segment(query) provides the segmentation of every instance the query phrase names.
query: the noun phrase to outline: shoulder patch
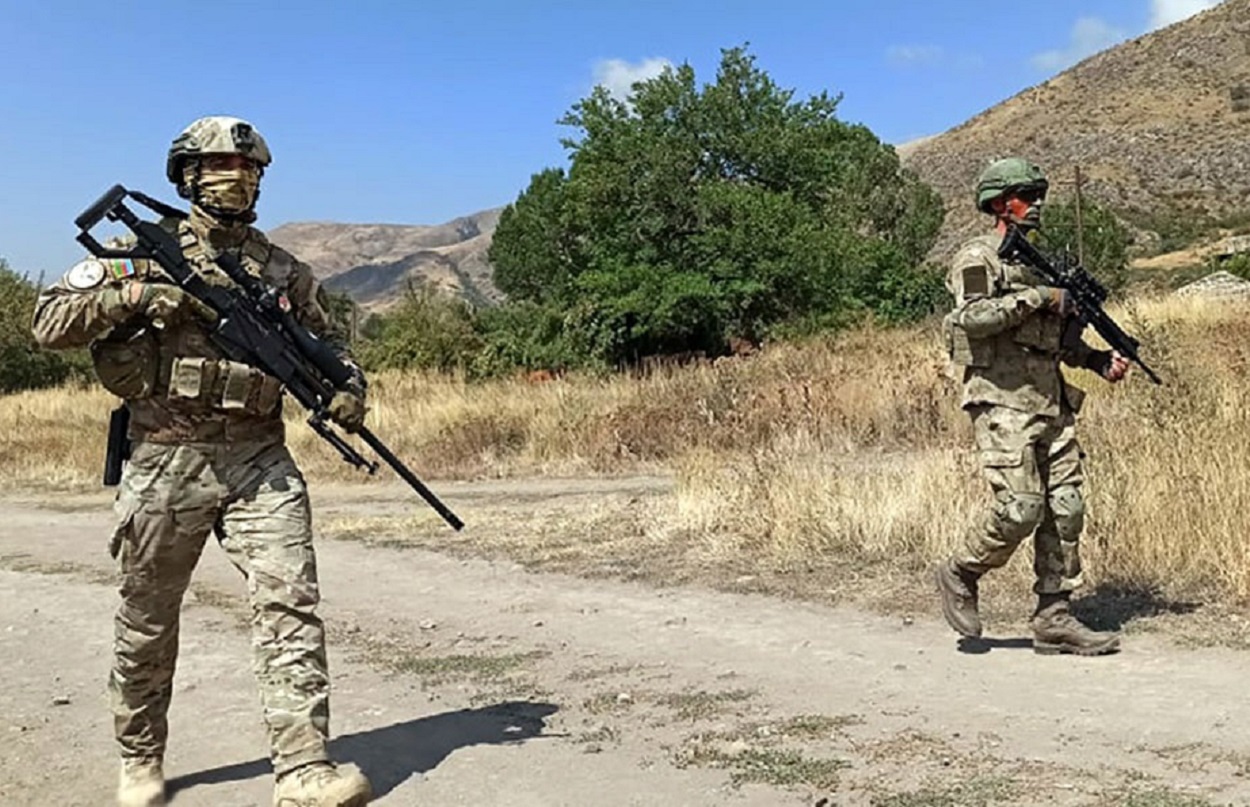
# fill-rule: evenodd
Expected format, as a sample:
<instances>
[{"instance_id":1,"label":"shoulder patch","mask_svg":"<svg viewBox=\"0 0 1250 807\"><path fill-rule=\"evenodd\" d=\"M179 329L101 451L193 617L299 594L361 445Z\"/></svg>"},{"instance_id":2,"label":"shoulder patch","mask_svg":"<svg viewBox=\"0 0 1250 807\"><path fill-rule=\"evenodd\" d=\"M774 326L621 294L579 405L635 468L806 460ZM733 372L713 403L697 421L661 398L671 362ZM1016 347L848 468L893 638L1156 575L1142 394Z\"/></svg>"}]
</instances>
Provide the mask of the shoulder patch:
<instances>
[{"instance_id":1,"label":"shoulder patch","mask_svg":"<svg viewBox=\"0 0 1250 807\"><path fill-rule=\"evenodd\" d=\"M91 290L99 286L104 280L106 276L106 269L104 263L95 259L88 259L78 263L71 268L65 277L66 283L70 288L81 291Z\"/></svg>"},{"instance_id":2,"label":"shoulder patch","mask_svg":"<svg viewBox=\"0 0 1250 807\"><path fill-rule=\"evenodd\" d=\"M962 269L962 279L963 293L965 297L978 296L986 296L990 294L989 277L984 267L970 266Z\"/></svg>"}]
</instances>

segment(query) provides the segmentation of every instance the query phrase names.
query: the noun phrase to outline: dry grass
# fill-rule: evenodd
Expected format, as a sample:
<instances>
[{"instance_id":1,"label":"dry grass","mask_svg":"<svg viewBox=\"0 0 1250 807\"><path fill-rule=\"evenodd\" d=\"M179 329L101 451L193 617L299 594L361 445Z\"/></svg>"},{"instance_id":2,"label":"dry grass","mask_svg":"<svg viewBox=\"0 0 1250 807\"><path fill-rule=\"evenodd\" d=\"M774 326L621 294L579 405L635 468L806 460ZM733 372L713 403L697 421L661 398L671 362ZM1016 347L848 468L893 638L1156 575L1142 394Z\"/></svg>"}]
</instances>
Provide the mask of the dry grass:
<instances>
[{"instance_id":1,"label":"dry grass","mask_svg":"<svg viewBox=\"0 0 1250 807\"><path fill-rule=\"evenodd\" d=\"M432 478L591 474L665 470L676 474L676 496L651 505L654 515L634 537L667 556L778 570L801 565L891 568L908 573L950 550L988 498L969 445L968 423L956 406L957 386L945 371L932 327L915 330L860 330L833 341L770 348L754 358L665 371L642 379L574 377L536 386L512 380L475 384L439 377L387 374L374 379L370 424L418 473ZM1168 383L1157 389L1139 373L1115 388L1079 371L1072 378L1089 391L1080 432L1087 456L1089 519L1085 549L1090 582L1172 596L1200 594L1238 603L1250 598L1250 544L1243 540L1250 508L1250 451L1250 321L1244 306L1173 299L1140 301L1136 310L1117 312L1130 331L1143 336L1146 354ZM0 398L0 482L10 487L92 487L97 486L109 397L96 389L65 389ZM359 478L292 416L290 442L313 480ZM1028 558L1021 558L1004 577L1028 577Z\"/></svg>"}]
</instances>

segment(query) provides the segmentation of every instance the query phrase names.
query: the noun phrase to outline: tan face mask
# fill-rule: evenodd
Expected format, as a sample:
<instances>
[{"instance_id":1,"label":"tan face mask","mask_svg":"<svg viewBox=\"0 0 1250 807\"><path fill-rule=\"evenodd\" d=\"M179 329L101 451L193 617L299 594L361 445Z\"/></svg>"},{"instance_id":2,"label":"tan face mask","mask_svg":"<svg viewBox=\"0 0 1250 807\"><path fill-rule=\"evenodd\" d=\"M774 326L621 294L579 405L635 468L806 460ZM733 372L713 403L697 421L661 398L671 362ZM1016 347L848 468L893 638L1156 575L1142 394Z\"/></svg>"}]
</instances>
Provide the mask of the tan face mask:
<instances>
[{"instance_id":1,"label":"tan face mask","mask_svg":"<svg viewBox=\"0 0 1250 807\"><path fill-rule=\"evenodd\" d=\"M228 212L240 213L250 210L256 201L260 177L255 169L239 168L224 170L202 170L199 177L199 203L208 207Z\"/></svg>"}]
</instances>

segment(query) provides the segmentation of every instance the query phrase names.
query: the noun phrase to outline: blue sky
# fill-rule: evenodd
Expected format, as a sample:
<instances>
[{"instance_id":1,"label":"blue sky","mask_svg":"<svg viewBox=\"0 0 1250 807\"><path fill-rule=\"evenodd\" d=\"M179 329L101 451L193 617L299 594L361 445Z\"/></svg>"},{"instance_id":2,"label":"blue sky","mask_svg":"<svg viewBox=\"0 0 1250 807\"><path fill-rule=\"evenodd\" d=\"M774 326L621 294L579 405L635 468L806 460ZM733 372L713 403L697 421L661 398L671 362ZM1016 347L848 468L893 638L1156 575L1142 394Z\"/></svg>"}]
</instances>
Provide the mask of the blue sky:
<instances>
[{"instance_id":1,"label":"blue sky","mask_svg":"<svg viewBox=\"0 0 1250 807\"><path fill-rule=\"evenodd\" d=\"M183 126L203 114L231 114L250 119L270 143L276 160L264 179L259 225L266 229L295 220L431 224L512 201L536 170L566 162L556 120L597 82L619 89L669 63L690 62L701 82L711 80L722 48L745 44L775 80L804 96L824 90L843 93L842 118L867 125L891 144L942 131L1093 53L1213 5L1215 0L1056 0L1014 5L966 0L736 0L559 2L532 0L453 2L274 0L247 2L0 0L0 35L6 46L0 82L0 151L5 155L0 177L0 255L20 271L56 276L81 256L71 219L115 181L176 202L162 172L167 145Z\"/></svg>"}]
</instances>

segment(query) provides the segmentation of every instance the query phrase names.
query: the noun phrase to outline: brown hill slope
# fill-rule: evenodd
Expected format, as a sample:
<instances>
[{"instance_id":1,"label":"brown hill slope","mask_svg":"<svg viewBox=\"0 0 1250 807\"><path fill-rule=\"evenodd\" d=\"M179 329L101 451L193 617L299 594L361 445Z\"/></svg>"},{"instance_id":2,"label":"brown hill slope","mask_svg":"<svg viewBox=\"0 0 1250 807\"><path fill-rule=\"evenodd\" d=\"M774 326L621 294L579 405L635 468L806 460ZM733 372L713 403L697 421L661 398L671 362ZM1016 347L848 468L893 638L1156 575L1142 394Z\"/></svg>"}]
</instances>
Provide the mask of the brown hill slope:
<instances>
[{"instance_id":1,"label":"brown hill slope","mask_svg":"<svg viewBox=\"0 0 1250 807\"><path fill-rule=\"evenodd\" d=\"M272 240L310 264L329 290L346 293L367 309L382 309L399 298L410 281L427 283L479 303L499 301L502 295L494 285L486 254L502 208L493 208L433 226L304 222L284 224L267 233Z\"/></svg>"},{"instance_id":2,"label":"brown hill slope","mask_svg":"<svg viewBox=\"0 0 1250 807\"><path fill-rule=\"evenodd\" d=\"M1070 193L1076 164L1086 177L1085 190L1095 199L1112 204L1130 224L1143 222L1145 214L1183 212L1223 218L1234 212L1250 210L1250 0L1227 0L1223 4L1180 23L1113 47L937 136L904 149L903 161L944 196L948 216L933 256L944 257L965 237L986 225L972 204L974 180L982 167L995 158L1017 154L1035 160L1051 173L1053 193Z\"/></svg>"}]
</instances>

